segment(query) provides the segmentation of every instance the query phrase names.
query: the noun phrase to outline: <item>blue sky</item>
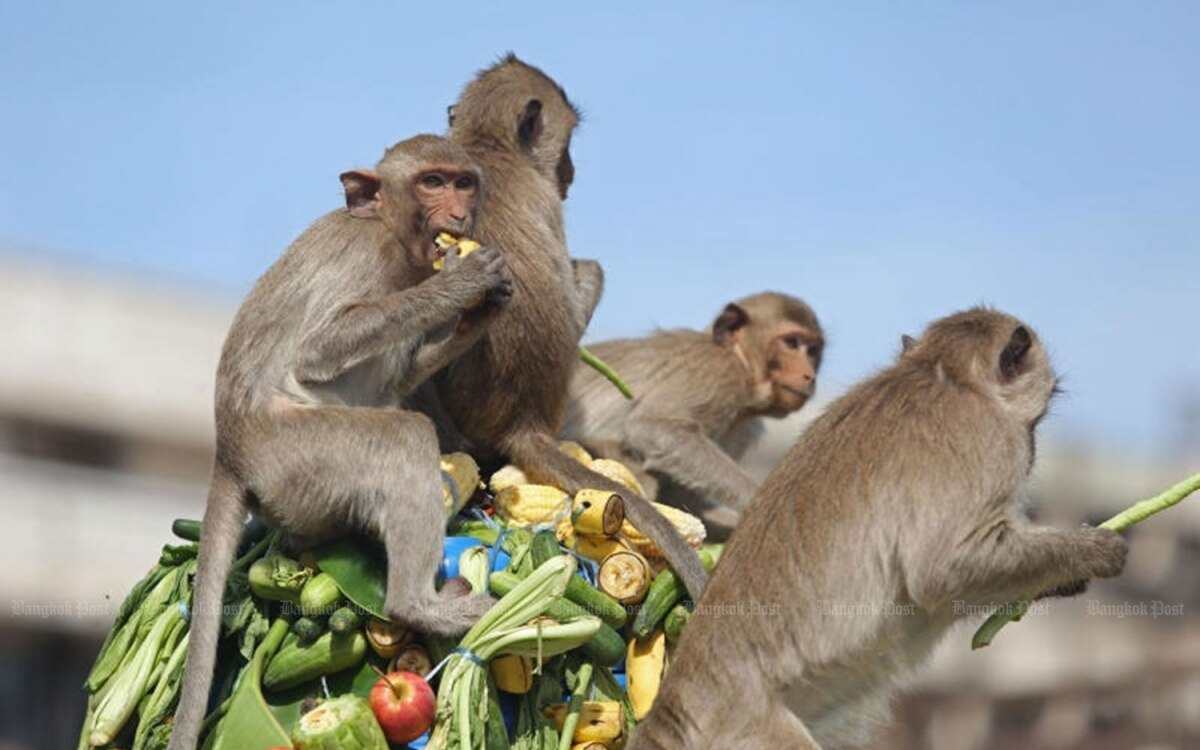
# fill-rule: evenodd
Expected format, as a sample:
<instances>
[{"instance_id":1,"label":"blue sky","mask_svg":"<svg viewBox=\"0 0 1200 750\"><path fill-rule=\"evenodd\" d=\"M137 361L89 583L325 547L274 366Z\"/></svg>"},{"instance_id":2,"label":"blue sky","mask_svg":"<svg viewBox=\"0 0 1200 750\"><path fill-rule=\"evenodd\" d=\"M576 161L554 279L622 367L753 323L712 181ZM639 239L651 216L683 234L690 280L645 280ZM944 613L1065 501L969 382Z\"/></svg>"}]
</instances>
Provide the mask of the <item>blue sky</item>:
<instances>
[{"instance_id":1,"label":"blue sky","mask_svg":"<svg viewBox=\"0 0 1200 750\"><path fill-rule=\"evenodd\" d=\"M1200 390L1200 9L1188 3L623 3L341 2L73 3L0 1L0 250L204 290L234 303L306 224L341 201L338 172L375 161L387 145L413 133L443 130L445 109L473 73L510 48L560 81L586 114L573 146L578 178L566 211L572 253L602 260L609 284L588 338L638 334L657 326L704 326L729 299L771 287L807 298L821 315L831 341L823 374L827 383L849 383L891 360L901 334L959 308L986 301L1022 317L1047 340L1068 388L1046 430L1148 453L1167 450L1178 425L1173 411L1178 394Z\"/></svg>"}]
</instances>

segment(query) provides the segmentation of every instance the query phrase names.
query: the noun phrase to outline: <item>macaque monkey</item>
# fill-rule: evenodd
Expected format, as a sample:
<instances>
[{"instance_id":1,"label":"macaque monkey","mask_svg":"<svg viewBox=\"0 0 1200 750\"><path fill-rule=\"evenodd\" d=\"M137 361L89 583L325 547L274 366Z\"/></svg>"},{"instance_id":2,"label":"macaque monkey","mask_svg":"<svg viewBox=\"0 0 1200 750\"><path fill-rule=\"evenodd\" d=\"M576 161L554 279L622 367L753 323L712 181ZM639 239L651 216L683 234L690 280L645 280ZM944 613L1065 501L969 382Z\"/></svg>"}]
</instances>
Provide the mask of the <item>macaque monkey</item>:
<instances>
[{"instance_id":1,"label":"macaque monkey","mask_svg":"<svg viewBox=\"0 0 1200 750\"><path fill-rule=\"evenodd\" d=\"M386 609L393 620L420 632L451 636L465 631L492 603L487 597L460 597L434 591L446 523L436 435L428 417L397 408L406 392L473 343L513 292L502 255L486 246L463 258L450 251L443 271L434 273L437 233L469 234L477 217L482 173L461 149L440 137L425 134L390 148L375 169L342 173L347 208L327 214L310 226L256 284L235 318L221 355L216 386L216 458L200 544L185 675L170 750L192 750L208 700L226 579L247 512L309 541L357 528L382 538L388 557Z\"/></svg>"},{"instance_id":2,"label":"macaque monkey","mask_svg":"<svg viewBox=\"0 0 1200 750\"><path fill-rule=\"evenodd\" d=\"M635 734L629 750L708 748L839 748L864 744L874 725L885 721L896 681L925 659L949 627L978 608L1050 592L1080 590L1079 581L1115 576L1122 570L1127 546L1119 535L1096 527L1065 530L1031 524L1023 514L1023 485L1034 461L1034 430L1055 391L1056 379L1045 350L1029 327L1003 313L977 308L933 322L918 340L908 340L896 364L852 389L819 417L765 482L741 519L683 636L655 704Z\"/></svg>"},{"instance_id":3,"label":"macaque monkey","mask_svg":"<svg viewBox=\"0 0 1200 750\"><path fill-rule=\"evenodd\" d=\"M568 256L561 207L575 174L568 146L579 116L561 87L539 70L511 56L477 75L451 109L449 139L462 146L483 168L488 184L488 209L479 222L475 237L484 244L503 248L515 288L512 302L484 333L479 343L434 377L438 407L421 406L441 421L449 421L471 452L484 460L506 458L523 469L532 481L557 485L570 492L588 486L620 494L630 520L654 541L694 595L700 592L707 576L696 555L675 528L643 498L592 471L558 451L557 437L564 413L570 378L579 357L579 340L602 291L602 272L594 261L573 260Z\"/></svg>"},{"instance_id":4,"label":"macaque monkey","mask_svg":"<svg viewBox=\"0 0 1200 750\"><path fill-rule=\"evenodd\" d=\"M814 393L824 345L823 333L814 311L800 299L768 291L728 303L707 332L687 330L660 331L646 338L616 340L589 345L590 350L614 368L635 394L633 400L626 399L601 375L587 366L576 367L562 437L580 442L595 455L618 459L631 466L651 498L659 476L669 478L674 492L663 492L660 500L683 505L701 514L712 532L716 526L725 535L759 485L729 454L729 440L740 437L739 452L762 430L760 416L782 417L803 407ZM724 505L712 506L709 499Z\"/></svg>"}]
</instances>

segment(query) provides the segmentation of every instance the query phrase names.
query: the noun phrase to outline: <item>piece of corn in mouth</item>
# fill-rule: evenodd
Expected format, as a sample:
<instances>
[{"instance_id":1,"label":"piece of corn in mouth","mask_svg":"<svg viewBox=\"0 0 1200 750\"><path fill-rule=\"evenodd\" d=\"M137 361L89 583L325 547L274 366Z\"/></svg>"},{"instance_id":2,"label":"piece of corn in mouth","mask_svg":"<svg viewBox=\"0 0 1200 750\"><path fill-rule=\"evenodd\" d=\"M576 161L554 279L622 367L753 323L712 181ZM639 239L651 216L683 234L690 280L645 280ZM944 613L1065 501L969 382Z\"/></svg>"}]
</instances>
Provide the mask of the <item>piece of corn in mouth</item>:
<instances>
[{"instance_id":1,"label":"piece of corn in mouth","mask_svg":"<svg viewBox=\"0 0 1200 750\"><path fill-rule=\"evenodd\" d=\"M447 252L457 245L459 256L465 256L481 247L480 243L468 238L458 238L446 232L440 232L435 239L435 243L443 253ZM435 270L441 270L444 265L444 258L439 258L432 263Z\"/></svg>"}]
</instances>

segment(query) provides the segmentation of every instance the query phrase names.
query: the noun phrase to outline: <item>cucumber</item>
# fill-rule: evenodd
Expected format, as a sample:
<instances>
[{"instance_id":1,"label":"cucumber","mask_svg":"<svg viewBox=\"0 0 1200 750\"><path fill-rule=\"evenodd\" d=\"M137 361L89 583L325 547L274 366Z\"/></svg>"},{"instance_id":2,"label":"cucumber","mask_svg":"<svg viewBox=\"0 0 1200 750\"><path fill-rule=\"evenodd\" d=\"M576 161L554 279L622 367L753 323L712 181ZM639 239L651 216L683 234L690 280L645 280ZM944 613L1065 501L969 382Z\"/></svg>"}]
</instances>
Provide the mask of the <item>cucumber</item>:
<instances>
[{"instance_id":1,"label":"cucumber","mask_svg":"<svg viewBox=\"0 0 1200 750\"><path fill-rule=\"evenodd\" d=\"M616 665L625 655L626 644L617 631L602 623L599 631L590 641L578 647L578 651L587 661L604 666ZM548 607L544 614L560 622L576 618L591 615L584 608L566 598L559 598ZM497 572L492 575L489 582L492 592L499 596L503 596L514 588L520 581L519 577L507 572Z\"/></svg>"},{"instance_id":2,"label":"cucumber","mask_svg":"<svg viewBox=\"0 0 1200 750\"><path fill-rule=\"evenodd\" d=\"M327 632L310 644L304 645L293 635L289 635L267 666L263 676L263 686L272 690L285 690L321 676L341 671L361 664L366 655L368 647L365 635L360 630L344 634Z\"/></svg>"},{"instance_id":3,"label":"cucumber","mask_svg":"<svg viewBox=\"0 0 1200 750\"><path fill-rule=\"evenodd\" d=\"M302 614L309 616L327 615L331 613L335 605L342 597L342 593L332 576L322 572L314 577L306 583L300 593L299 601Z\"/></svg>"},{"instance_id":4,"label":"cucumber","mask_svg":"<svg viewBox=\"0 0 1200 750\"><path fill-rule=\"evenodd\" d=\"M668 644L672 645L676 644L683 630L690 618L692 611L683 601L674 605L665 617L663 621L663 628Z\"/></svg>"},{"instance_id":5,"label":"cucumber","mask_svg":"<svg viewBox=\"0 0 1200 750\"><path fill-rule=\"evenodd\" d=\"M610 627L618 629L625 625L628 615L623 605L603 592L590 585L582 577L575 575L569 580L564 595L568 599L581 607L589 613L598 616ZM531 547L531 552L535 568L550 559L562 554L555 533L549 529L535 533Z\"/></svg>"},{"instance_id":6,"label":"cucumber","mask_svg":"<svg viewBox=\"0 0 1200 750\"><path fill-rule=\"evenodd\" d=\"M329 629L335 633L348 633L362 627L364 623L363 618L357 611L350 607L341 607L333 612L329 617Z\"/></svg>"},{"instance_id":7,"label":"cucumber","mask_svg":"<svg viewBox=\"0 0 1200 750\"><path fill-rule=\"evenodd\" d=\"M327 629L326 625L319 620L311 617L304 616L297 619L291 626L291 632L295 634L300 644L307 644L313 642L323 634Z\"/></svg>"},{"instance_id":8,"label":"cucumber","mask_svg":"<svg viewBox=\"0 0 1200 750\"><path fill-rule=\"evenodd\" d=\"M172 524L171 528L174 535L180 538L188 541L197 542L200 540L202 525L202 521L191 519L175 519Z\"/></svg>"},{"instance_id":9,"label":"cucumber","mask_svg":"<svg viewBox=\"0 0 1200 750\"><path fill-rule=\"evenodd\" d=\"M634 619L631 629L632 634L642 639L649 635L677 602L684 598L687 594L686 588L672 569L668 568L658 574L652 582L640 609ZM698 554L705 569L711 571L723 549L723 545L712 545L698 549Z\"/></svg>"}]
</instances>

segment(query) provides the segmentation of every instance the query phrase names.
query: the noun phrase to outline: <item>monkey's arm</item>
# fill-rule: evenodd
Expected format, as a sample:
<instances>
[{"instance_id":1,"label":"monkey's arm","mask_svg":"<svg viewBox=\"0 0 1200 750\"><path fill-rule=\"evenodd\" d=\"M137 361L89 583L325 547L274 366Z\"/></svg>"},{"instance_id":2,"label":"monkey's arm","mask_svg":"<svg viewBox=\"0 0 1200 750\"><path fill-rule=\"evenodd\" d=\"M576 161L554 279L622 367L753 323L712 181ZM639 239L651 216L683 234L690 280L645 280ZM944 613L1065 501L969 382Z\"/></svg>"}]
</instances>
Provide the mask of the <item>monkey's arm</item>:
<instances>
[{"instance_id":1,"label":"monkey's arm","mask_svg":"<svg viewBox=\"0 0 1200 750\"><path fill-rule=\"evenodd\" d=\"M298 348L292 371L299 383L323 383L331 381L358 364L379 355L387 348L405 340L416 340L425 332L456 317L462 303L438 289L436 285L427 283L405 290L391 293L379 298L345 304L335 309L303 338Z\"/></svg>"},{"instance_id":2,"label":"monkey's arm","mask_svg":"<svg viewBox=\"0 0 1200 750\"><path fill-rule=\"evenodd\" d=\"M909 591L916 603L929 611L958 602L975 605L998 604L1035 592L1047 592L1078 581L1115 576L1122 570L1127 546L1124 540L1114 532L1097 528L1066 530L1028 524L1004 516L976 529L956 543L915 545L902 552Z\"/></svg>"},{"instance_id":3,"label":"monkey's arm","mask_svg":"<svg viewBox=\"0 0 1200 750\"><path fill-rule=\"evenodd\" d=\"M588 259L571 259L572 267L575 281L576 299L575 312L576 321L581 332L586 329L598 304L603 291L604 278L603 269L597 261Z\"/></svg>"},{"instance_id":4,"label":"monkey's arm","mask_svg":"<svg viewBox=\"0 0 1200 750\"><path fill-rule=\"evenodd\" d=\"M645 469L663 473L685 487L739 510L745 507L757 489L757 483L692 421L673 419L635 412L622 426L622 443L625 449L642 456Z\"/></svg>"}]
</instances>

